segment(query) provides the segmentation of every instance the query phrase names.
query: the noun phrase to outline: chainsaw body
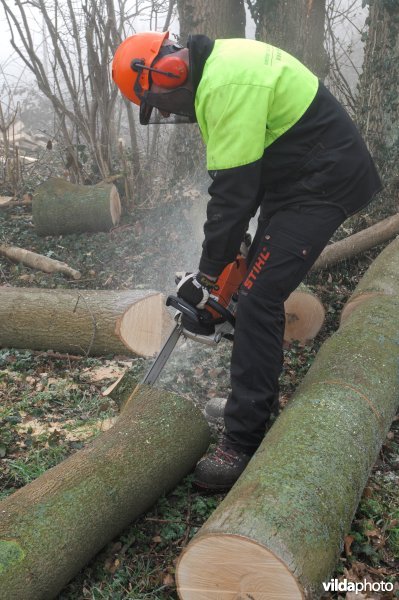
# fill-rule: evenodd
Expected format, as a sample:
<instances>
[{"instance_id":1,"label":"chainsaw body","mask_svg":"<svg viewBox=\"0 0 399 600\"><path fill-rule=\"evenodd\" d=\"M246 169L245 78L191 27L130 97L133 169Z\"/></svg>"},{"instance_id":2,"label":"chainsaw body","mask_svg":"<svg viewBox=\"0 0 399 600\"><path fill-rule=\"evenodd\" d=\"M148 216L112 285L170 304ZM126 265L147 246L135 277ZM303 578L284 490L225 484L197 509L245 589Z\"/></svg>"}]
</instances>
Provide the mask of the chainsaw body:
<instances>
[{"instance_id":1,"label":"chainsaw body","mask_svg":"<svg viewBox=\"0 0 399 600\"><path fill-rule=\"evenodd\" d=\"M217 343L224 337L231 338L234 332L236 308L238 297L238 289L242 282L246 273L246 259L240 254L235 261L227 265L215 283L204 309L199 309L192 306L177 296L169 296L165 305L174 307L178 312L177 316L181 321L184 336L202 343L213 345Z\"/></svg>"},{"instance_id":2,"label":"chainsaw body","mask_svg":"<svg viewBox=\"0 0 399 600\"><path fill-rule=\"evenodd\" d=\"M219 343L223 338L232 340L234 336L236 305L238 300L238 290L245 276L247 267L245 257L240 254L235 261L227 265L215 283L214 287L204 309L199 309L177 296L167 296L166 305L176 309L175 319L176 324L157 357L142 381L142 383L152 385L157 379L181 335L194 341L213 346Z\"/></svg>"}]
</instances>

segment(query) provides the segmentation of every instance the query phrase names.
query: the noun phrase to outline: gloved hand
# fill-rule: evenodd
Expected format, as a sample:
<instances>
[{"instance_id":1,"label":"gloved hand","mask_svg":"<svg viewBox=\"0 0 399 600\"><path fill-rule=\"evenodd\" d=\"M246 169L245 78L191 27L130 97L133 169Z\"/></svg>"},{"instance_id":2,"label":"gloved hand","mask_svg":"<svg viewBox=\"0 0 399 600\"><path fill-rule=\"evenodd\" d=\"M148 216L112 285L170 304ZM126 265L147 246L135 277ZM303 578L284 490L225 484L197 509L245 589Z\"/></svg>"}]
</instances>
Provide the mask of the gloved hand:
<instances>
[{"instance_id":1,"label":"gloved hand","mask_svg":"<svg viewBox=\"0 0 399 600\"><path fill-rule=\"evenodd\" d=\"M200 309L204 308L216 280L216 278L212 281L209 277L199 272L194 273L176 273L177 290L177 295L190 304Z\"/></svg>"}]
</instances>

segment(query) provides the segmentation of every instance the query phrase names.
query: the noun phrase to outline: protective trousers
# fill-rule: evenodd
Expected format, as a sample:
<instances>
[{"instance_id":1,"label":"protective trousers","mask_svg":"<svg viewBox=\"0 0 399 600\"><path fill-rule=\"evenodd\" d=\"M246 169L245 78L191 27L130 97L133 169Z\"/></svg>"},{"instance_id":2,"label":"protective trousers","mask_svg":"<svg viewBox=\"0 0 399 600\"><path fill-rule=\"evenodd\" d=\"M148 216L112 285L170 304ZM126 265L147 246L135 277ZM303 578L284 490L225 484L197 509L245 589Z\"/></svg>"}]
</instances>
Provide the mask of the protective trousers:
<instances>
[{"instance_id":1,"label":"protective trousers","mask_svg":"<svg viewBox=\"0 0 399 600\"><path fill-rule=\"evenodd\" d=\"M225 408L225 432L229 446L251 454L257 449L278 411L278 380L283 366L283 338L285 323L284 302L303 279L333 234L347 217L339 206L328 203L312 204L296 204L276 212L268 218L259 220L258 227L251 249L248 272L240 291L237 309L235 334L231 363L231 392Z\"/></svg>"}]
</instances>

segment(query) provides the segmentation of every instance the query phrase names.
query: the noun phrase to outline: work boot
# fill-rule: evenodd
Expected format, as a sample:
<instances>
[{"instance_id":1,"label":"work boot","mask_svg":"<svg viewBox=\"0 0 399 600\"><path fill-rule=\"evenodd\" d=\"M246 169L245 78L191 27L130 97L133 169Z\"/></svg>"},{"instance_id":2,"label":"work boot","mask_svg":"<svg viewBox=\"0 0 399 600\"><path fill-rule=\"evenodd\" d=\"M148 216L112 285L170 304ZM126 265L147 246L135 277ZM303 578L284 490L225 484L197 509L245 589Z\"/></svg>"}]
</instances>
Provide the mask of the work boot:
<instances>
[{"instance_id":1,"label":"work boot","mask_svg":"<svg viewBox=\"0 0 399 600\"><path fill-rule=\"evenodd\" d=\"M198 462L194 472L194 483L197 487L211 491L226 491L230 489L244 471L252 455L229 447L224 439L214 451L206 455Z\"/></svg>"}]
</instances>

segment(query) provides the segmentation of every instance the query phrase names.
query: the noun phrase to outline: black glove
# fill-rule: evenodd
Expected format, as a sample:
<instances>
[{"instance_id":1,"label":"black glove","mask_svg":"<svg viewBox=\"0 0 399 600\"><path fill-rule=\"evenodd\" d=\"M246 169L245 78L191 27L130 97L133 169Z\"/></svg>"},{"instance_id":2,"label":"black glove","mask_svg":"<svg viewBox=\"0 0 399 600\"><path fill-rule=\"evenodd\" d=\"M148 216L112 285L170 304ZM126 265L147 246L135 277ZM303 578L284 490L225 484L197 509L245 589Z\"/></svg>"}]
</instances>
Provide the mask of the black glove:
<instances>
[{"instance_id":1,"label":"black glove","mask_svg":"<svg viewBox=\"0 0 399 600\"><path fill-rule=\"evenodd\" d=\"M177 295L191 305L201 309L203 309L210 295L212 289L216 280L213 281L200 272L195 273L176 273L178 283L177 286Z\"/></svg>"}]
</instances>

